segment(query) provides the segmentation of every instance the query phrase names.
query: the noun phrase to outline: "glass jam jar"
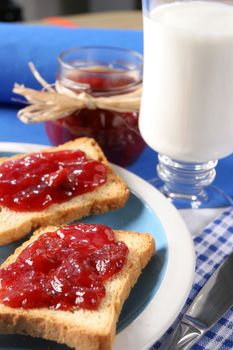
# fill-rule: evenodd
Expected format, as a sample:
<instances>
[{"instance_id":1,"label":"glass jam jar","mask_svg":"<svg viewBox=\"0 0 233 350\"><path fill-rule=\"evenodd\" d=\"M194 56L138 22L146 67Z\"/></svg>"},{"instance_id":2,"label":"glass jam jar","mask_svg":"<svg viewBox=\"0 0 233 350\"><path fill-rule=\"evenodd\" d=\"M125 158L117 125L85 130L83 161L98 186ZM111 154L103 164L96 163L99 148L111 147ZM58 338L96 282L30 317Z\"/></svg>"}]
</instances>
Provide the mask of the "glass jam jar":
<instances>
[{"instance_id":1,"label":"glass jam jar","mask_svg":"<svg viewBox=\"0 0 233 350\"><path fill-rule=\"evenodd\" d=\"M138 53L123 49L100 47L84 47L67 50L63 52L58 58L60 66L57 78L63 86L75 92L79 93L84 91L95 97L108 97L128 93L133 91L138 87L141 82L142 76L142 56ZM146 146L138 130L138 112L118 112L101 109L90 109L86 108L55 121L50 121L45 124L47 135L54 146L75 138L84 136L93 137L100 145L109 161L118 164L122 166L126 166L134 162Z\"/></svg>"}]
</instances>

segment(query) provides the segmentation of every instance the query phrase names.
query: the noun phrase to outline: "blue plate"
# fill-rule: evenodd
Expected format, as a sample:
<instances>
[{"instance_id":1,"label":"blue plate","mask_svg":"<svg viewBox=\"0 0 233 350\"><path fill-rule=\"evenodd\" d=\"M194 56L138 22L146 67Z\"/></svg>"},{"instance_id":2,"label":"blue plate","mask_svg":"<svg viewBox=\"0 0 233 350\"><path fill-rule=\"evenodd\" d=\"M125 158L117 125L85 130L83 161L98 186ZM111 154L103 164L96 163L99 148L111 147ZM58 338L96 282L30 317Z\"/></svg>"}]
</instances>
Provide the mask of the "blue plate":
<instances>
[{"instance_id":1,"label":"blue plate","mask_svg":"<svg viewBox=\"0 0 233 350\"><path fill-rule=\"evenodd\" d=\"M194 269L194 257L192 241L184 225L175 208L155 189L143 180L123 169L114 165L115 170L122 176L130 188L131 192L129 200L124 208L98 216L92 216L82 220L82 222L91 223L102 223L110 226L111 228L116 229L151 233L155 239L156 243L156 254L145 269L124 305L117 326L117 334L114 350L131 349L131 346L139 350L147 348L151 344L168 328L183 305L191 287ZM37 349L44 350L62 350L69 349L65 346L52 342L19 335L0 335L0 350L33 350ZM186 259L186 267L182 269L181 273L184 273L184 286L177 287L179 295L177 301L164 298L163 294L163 290L169 282L171 287L175 287L171 284L171 277L176 284L176 274L173 264L176 263L180 266L184 265L180 258ZM143 327L144 323L149 321L156 322L156 317L150 313L162 303L167 307L167 302L172 301L175 307L171 306L171 312L167 314L160 314L160 323L155 330L147 328L148 334L140 337L140 342L135 333L140 333L138 326ZM6 259L25 239L4 247L0 247L0 263ZM21 152L24 145L12 145L0 143L0 150L6 151L0 156L8 156L12 151L12 147L17 149ZM180 232L180 236L177 241L178 244L181 239L183 245L188 249L188 252L182 253L183 249L174 249L173 245L174 239L172 231L176 232L178 228ZM36 151L39 146L35 146ZM133 329L134 334L131 334Z\"/></svg>"}]
</instances>

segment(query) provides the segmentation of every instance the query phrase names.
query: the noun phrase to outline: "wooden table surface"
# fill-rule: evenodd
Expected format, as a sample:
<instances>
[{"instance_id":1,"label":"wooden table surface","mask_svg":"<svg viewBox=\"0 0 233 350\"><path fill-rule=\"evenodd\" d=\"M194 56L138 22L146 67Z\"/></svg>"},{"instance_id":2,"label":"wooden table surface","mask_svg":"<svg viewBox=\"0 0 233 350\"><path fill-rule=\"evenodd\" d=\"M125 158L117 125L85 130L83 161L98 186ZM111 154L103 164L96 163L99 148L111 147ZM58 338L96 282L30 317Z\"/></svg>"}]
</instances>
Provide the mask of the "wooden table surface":
<instances>
[{"instance_id":1,"label":"wooden table surface","mask_svg":"<svg viewBox=\"0 0 233 350\"><path fill-rule=\"evenodd\" d=\"M142 11L113 11L111 12L100 12L94 13L80 14L67 16L63 16L60 18L69 21L76 24L81 27L101 28L134 29L142 29ZM51 24L51 18L47 19L43 19L39 21L35 21L38 23L42 23Z\"/></svg>"}]
</instances>

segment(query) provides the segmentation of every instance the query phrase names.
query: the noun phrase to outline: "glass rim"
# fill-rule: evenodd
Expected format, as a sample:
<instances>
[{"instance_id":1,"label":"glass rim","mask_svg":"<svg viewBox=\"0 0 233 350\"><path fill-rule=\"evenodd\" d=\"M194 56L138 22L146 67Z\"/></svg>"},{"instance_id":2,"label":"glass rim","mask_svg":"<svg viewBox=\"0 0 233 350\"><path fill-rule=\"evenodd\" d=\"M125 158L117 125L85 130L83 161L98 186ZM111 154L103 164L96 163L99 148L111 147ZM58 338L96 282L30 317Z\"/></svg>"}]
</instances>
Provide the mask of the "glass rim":
<instances>
[{"instance_id":1,"label":"glass rim","mask_svg":"<svg viewBox=\"0 0 233 350\"><path fill-rule=\"evenodd\" d=\"M118 47L104 46L93 45L93 46L89 45L88 46L72 47L74 48L67 49L63 51L58 55L57 59L61 66L63 66L70 69L78 69L83 72L87 72L89 74L91 73L96 74L96 72L92 72L84 67L76 67L68 62L64 61L64 56L70 53L72 53L76 51L78 52L82 50L98 49L99 50L107 50L124 52L139 60L139 62L134 64L134 67L130 68L128 68L124 72L124 70L120 71L122 73L127 72L131 72L133 71L142 69L143 63L143 55L136 51ZM119 74L119 71L114 71L115 70L108 72L101 72L101 74L109 74L107 75L114 74Z\"/></svg>"}]
</instances>

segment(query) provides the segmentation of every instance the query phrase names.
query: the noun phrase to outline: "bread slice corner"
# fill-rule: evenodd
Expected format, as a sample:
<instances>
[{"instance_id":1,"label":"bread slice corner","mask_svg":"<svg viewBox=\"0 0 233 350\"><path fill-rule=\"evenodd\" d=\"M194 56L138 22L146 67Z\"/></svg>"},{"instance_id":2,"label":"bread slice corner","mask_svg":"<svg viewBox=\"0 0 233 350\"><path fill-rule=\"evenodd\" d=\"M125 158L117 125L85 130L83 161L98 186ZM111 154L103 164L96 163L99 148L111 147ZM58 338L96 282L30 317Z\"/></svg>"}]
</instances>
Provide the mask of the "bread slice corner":
<instances>
[{"instance_id":1,"label":"bread slice corner","mask_svg":"<svg viewBox=\"0 0 233 350\"><path fill-rule=\"evenodd\" d=\"M0 333L9 334L22 334L54 341L67 345L76 350L110 350L115 336L116 328L116 324L124 302L128 296L132 287L133 287L142 271L149 261L155 252L155 243L153 237L148 234L125 231L114 231L116 239L125 242L129 249L127 261L123 269L105 284L106 290L106 295L97 310L89 310L79 309L72 312L48 309L45 308L25 310L21 308L11 308L0 304ZM52 230L56 230L58 226L38 229L31 238L15 251L16 252L2 264L2 268L14 262L20 252L41 234Z\"/></svg>"}]
</instances>

